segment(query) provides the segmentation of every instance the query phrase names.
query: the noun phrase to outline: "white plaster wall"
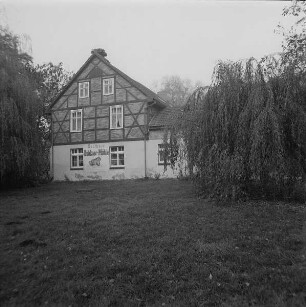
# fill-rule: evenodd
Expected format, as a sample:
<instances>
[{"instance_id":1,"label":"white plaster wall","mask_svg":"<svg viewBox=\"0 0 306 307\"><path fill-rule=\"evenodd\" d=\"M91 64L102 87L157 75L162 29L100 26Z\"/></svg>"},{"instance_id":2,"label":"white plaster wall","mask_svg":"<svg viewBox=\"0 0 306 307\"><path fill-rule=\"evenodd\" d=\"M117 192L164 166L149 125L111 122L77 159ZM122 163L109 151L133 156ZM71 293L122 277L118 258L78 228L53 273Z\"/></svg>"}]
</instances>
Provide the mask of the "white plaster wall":
<instances>
[{"instance_id":1,"label":"white plaster wall","mask_svg":"<svg viewBox=\"0 0 306 307\"><path fill-rule=\"evenodd\" d=\"M100 180L123 179L133 179L145 177L144 148L144 141L130 141L126 142L94 143L93 144L65 145L54 146L54 167L54 180L69 180L73 181L82 180ZM153 178L156 176L160 176L162 178L170 178L177 177L178 173L178 169L172 170L173 169L168 165L166 172L163 165L158 165L158 144L162 144L162 139L146 140L147 154L147 171L146 175ZM94 152L100 149L107 153L102 155L98 154L93 156L88 156L84 155L84 169L80 170L75 170L70 168L70 150L73 148L83 148L84 153L90 150ZM109 150L109 146L124 146L125 160L125 165L124 169L110 169ZM98 157L100 158L100 165L90 165L89 161Z\"/></svg>"},{"instance_id":2,"label":"white plaster wall","mask_svg":"<svg viewBox=\"0 0 306 307\"><path fill-rule=\"evenodd\" d=\"M161 178L170 178L184 176L188 175L187 163L184 157L183 151L184 147L182 140L179 140L182 142L179 151L179 155L176 164L173 170L169 164L165 172L164 165L158 165L158 144L162 144L164 139L165 135L163 130L151 130L149 136L150 140L147 142L149 143L148 148L148 172L152 172L153 176L157 173L161 174Z\"/></svg>"},{"instance_id":3,"label":"white plaster wall","mask_svg":"<svg viewBox=\"0 0 306 307\"><path fill-rule=\"evenodd\" d=\"M69 180L73 181L82 180L97 180L142 178L145 176L144 167L144 141L130 141L128 142L122 142L100 143L90 144L64 145L54 146L54 180ZM110 146L124 146L125 160L125 169L110 169L109 153L106 155L84 156L84 170L76 170L70 169L70 149L75 148L83 148L83 150L96 150L95 147L108 151ZM90 165L89 161L97 157L101 157L100 165Z\"/></svg>"},{"instance_id":4,"label":"white plaster wall","mask_svg":"<svg viewBox=\"0 0 306 307\"><path fill-rule=\"evenodd\" d=\"M162 144L163 143L162 139L157 139L153 140L148 140L147 143L147 176L149 177L153 177L153 178L158 174L159 174L161 178L176 178L178 174L178 169L176 168L173 170L170 165L168 165L166 170L164 170L164 165L159 165L158 162L158 144Z\"/></svg>"}]
</instances>

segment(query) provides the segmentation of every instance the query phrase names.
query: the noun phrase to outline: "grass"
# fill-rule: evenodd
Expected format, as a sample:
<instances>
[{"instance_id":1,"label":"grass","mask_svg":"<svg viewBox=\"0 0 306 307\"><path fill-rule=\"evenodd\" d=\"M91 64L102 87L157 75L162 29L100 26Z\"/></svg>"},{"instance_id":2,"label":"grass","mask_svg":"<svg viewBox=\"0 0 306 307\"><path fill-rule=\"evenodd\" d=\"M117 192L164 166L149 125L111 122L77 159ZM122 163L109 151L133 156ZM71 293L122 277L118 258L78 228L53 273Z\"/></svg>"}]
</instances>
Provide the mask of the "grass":
<instances>
[{"instance_id":1,"label":"grass","mask_svg":"<svg viewBox=\"0 0 306 307\"><path fill-rule=\"evenodd\" d=\"M105 306L306 306L306 244L305 205L291 203L269 202L216 203L196 198L191 182L172 180L132 180L126 181L83 182L75 183L67 182L55 183L35 188L2 192L0 198L0 305L10 305Z\"/></svg>"}]
</instances>

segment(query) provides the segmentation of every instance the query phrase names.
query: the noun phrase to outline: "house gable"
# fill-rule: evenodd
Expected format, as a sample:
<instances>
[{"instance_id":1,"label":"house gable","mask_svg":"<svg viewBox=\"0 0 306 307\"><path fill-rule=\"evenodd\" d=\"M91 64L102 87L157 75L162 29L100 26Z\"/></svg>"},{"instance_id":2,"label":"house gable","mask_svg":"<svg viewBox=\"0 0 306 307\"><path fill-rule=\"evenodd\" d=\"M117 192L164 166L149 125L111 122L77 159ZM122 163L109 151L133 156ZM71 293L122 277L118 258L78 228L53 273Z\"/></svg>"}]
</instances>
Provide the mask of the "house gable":
<instances>
[{"instance_id":1,"label":"house gable","mask_svg":"<svg viewBox=\"0 0 306 307\"><path fill-rule=\"evenodd\" d=\"M147 118L147 109L148 103L154 100L162 106L163 102L151 91L139 83L135 81L109 63L109 61L97 50L93 50L92 54L76 74L70 82L57 97L51 106L52 119L53 143L55 145L84 143L103 142L122 140L131 140L142 139L146 136ZM123 114L123 128L119 129L110 129L110 107L114 105L122 105ZM70 122L71 110L77 110L82 109L82 128L80 132L71 132ZM103 84L103 79L114 79L114 84L113 93L108 94L104 93ZM88 97L80 98L79 91L79 83L88 81L89 87L89 93Z\"/></svg>"}]
</instances>

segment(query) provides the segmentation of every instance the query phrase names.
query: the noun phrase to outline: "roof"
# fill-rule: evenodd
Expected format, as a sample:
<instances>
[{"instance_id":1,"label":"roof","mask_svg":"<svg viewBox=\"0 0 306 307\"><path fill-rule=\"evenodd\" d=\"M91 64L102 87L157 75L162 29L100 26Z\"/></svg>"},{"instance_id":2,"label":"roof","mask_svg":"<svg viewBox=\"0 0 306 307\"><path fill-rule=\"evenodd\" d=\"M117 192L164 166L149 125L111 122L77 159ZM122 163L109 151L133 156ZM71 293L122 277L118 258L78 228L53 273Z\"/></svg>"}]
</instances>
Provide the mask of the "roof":
<instances>
[{"instance_id":1,"label":"roof","mask_svg":"<svg viewBox=\"0 0 306 307\"><path fill-rule=\"evenodd\" d=\"M155 93L151 90L145 86L138 82L133 79L114 66L98 52L95 50L94 50L91 52L99 58L99 59L110 67L120 75L134 86L137 88L145 95L149 98L156 101L157 103L158 104L163 107L166 107L167 103Z\"/></svg>"},{"instance_id":2,"label":"roof","mask_svg":"<svg viewBox=\"0 0 306 307\"><path fill-rule=\"evenodd\" d=\"M149 124L150 129L155 129L167 126L175 123L175 122L183 112L181 108L175 107L166 107L154 115Z\"/></svg>"},{"instance_id":3,"label":"roof","mask_svg":"<svg viewBox=\"0 0 306 307\"><path fill-rule=\"evenodd\" d=\"M156 102L157 105L163 108L167 106L167 103L155 93L148 88L133 79L127 75L111 64L110 63L100 52L99 54L99 49L93 49L91 55L68 83L56 97L49 107L49 111L55 104L69 87L77 78L88 64L90 63L94 56L100 59L103 63L107 65L115 71L135 87L139 90L152 101Z\"/></svg>"}]
</instances>

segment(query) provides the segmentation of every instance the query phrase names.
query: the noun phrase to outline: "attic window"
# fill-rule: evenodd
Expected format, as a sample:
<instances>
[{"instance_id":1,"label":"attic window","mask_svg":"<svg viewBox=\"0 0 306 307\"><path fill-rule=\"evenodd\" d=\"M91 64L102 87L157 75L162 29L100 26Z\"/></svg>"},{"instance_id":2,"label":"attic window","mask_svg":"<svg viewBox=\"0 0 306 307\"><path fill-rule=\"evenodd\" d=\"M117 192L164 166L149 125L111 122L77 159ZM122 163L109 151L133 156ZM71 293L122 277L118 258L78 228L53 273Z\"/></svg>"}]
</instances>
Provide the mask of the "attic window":
<instances>
[{"instance_id":1,"label":"attic window","mask_svg":"<svg viewBox=\"0 0 306 307\"><path fill-rule=\"evenodd\" d=\"M103 79L103 95L109 95L114 94L114 78L110 78L106 79Z\"/></svg>"},{"instance_id":2,"label":"attic window","mask_svg":"<svg viewBox=\"0 0 306 307\"><path fill-rule=\"evenodd\" d=\"M85 98L89 97L89 82L83 82L79 83L79 98Z\"/></svg>"}]
</instances>

